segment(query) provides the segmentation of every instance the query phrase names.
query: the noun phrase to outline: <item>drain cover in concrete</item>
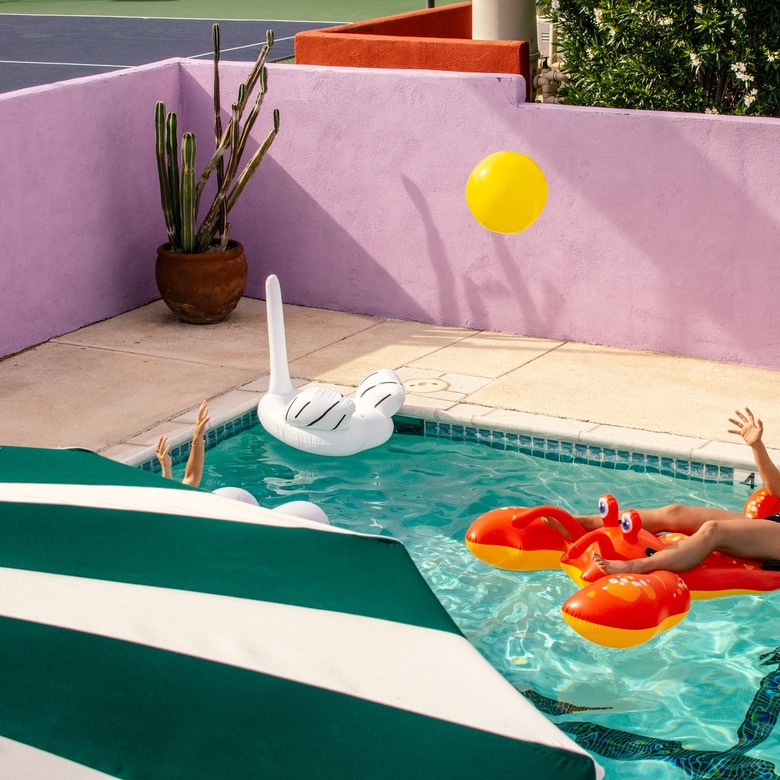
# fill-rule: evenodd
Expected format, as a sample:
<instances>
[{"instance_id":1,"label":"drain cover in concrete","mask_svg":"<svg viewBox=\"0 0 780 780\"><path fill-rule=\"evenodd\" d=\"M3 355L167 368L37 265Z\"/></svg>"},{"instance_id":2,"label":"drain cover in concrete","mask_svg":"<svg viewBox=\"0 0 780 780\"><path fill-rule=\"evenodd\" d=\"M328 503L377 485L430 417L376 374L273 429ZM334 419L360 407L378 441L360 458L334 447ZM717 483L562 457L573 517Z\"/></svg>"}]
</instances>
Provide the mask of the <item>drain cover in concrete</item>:
<instances>
[{"instance_id":1,"label":"drain cover in concrete","mask_svg":"<svg viewBox=\"0 0 780 780\"><path fill-rule=\"evenodd\" d=\"M449 389L449 384L444 380L436 378L421 378L404 381L404 386L409 393L418 394L427 393L445 390Z\"/></svg>"}]
</instances>

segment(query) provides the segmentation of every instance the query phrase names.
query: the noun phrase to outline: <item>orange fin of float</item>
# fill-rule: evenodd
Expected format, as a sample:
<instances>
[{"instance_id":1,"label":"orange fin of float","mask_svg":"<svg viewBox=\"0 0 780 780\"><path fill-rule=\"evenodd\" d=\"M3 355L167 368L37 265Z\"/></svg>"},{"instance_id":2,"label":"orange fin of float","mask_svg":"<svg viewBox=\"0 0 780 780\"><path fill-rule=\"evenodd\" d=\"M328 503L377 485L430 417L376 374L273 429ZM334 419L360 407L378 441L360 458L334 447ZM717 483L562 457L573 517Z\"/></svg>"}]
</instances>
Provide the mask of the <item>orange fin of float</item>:
<instances>
[{"instance_id":1,"label":"orange fin of float","mask_svg":"<svg viewBox=\"0 0 780 780\"><path fill-rule=\"evenodd\" d=\"M477 518L471 525L466 534L466 546L479 559L498 568L519 571L530 571L557 568L561 557L573 541L583 535L585 531L576 519L566 511L554 506L540 506L531 508L509 507L492 510ZM565 533L544 521L548 517L553 519L564 529Z\"/></svg>"},{"instance_id":2,"label":"orange fin of float","mask_svg":"<svg viewBox=\"0 0 780 780\"><path fill-rule=\"evenodd\" d=\"M604 576L588 585L568 599L562 606L563 617L571 628L588 640L606 647L621 648L634 647L673 627L683 620L690 608L691 601L690 592L682 579L672 572L659 571L651 574L616 574Z\"/></svg>"},{"instance_id":3,"label":"orange fin of float","mask_svg":"<svg viewBox=\"0 0 780 780\"><path fill-rule=\"evenodd\" d=\"M780 512L780 499L770 494L766 488L761 488L753 493L748 499L742 513L751 518L765 518L769 516Z\"/></svg>"}]
</instances>

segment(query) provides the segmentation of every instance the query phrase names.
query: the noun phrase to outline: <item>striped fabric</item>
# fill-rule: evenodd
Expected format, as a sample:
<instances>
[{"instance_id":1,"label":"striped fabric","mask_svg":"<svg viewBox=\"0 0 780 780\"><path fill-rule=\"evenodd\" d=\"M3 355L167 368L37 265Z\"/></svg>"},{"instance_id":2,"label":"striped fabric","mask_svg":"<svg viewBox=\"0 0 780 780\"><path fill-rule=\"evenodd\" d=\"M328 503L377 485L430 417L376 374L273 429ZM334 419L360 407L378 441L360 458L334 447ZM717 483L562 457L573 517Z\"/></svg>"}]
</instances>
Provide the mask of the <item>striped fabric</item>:
<instances>
[{"instance_id":1,"label":"striped fabric","mask_svg":"<svg viewBox=\"0 0 780 780\"><path fill-rule=\"evenodd\" d=\"M397 778L428 777L597 778L604 774L591 758L510 686L463 637L421 577L402 545L384 537L359 535L201 492L83 451L0 447L0 778Z\"/></svg>"}]
</instances>

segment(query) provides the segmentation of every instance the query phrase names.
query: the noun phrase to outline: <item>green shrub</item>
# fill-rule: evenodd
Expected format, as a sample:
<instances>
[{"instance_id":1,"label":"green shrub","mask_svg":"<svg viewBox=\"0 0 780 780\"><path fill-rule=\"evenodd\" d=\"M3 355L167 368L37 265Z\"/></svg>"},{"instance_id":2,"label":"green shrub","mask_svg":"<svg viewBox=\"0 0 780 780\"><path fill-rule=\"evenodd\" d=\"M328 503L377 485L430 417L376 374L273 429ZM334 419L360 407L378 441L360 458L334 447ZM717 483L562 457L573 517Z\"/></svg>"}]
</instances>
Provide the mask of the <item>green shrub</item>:
<instances>
[{"instance_id":1,"label":"green shrub","mask_svg":"<svg viewBox=\"0 0 780 780\"><path fill-rule=\"evenodd\" d=\"M780 4L775 0L602 0L596 8L584 0L541 0L540 9L557 27L563 69L571 79L558 93L562 104L766 116L780 116Z\"/></svg>"}]
</instances>

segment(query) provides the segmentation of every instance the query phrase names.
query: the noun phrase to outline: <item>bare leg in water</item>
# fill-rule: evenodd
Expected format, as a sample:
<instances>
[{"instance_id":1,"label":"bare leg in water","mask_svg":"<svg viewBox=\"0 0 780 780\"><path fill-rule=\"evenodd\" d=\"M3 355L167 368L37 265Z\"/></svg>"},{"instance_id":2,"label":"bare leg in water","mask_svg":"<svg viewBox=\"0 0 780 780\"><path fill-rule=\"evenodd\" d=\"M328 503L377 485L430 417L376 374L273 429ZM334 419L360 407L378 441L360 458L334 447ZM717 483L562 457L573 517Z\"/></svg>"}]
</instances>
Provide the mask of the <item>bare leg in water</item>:
<instances>
[{"instance_id":1,"label":"bare leg in water","mask_svg":"<svg viewBox=\"0 0 780 780\"><path fill-rule=\"evenodd\" d=\"M627 561L606 560L597 553L593 552L593 560L605 574L620 573L649 573L657 570L686 571L700 564L707 556L716 551L739 557L759 560L780 559L780 523L759 519L748 518L736 513L720 510L683 507L683 509L693 509L711 517L699 523L699 527L687 538L669 546L648 557ZM678 530L688 533L677 527L663 530ZM643 527L645 527L644 514L640 512L643 518Z\"/></svg>"}]
</instances>

